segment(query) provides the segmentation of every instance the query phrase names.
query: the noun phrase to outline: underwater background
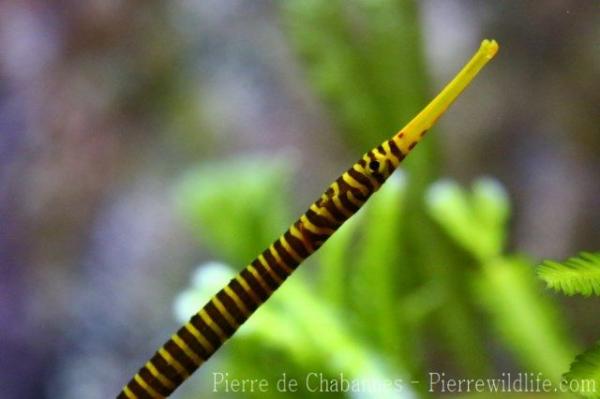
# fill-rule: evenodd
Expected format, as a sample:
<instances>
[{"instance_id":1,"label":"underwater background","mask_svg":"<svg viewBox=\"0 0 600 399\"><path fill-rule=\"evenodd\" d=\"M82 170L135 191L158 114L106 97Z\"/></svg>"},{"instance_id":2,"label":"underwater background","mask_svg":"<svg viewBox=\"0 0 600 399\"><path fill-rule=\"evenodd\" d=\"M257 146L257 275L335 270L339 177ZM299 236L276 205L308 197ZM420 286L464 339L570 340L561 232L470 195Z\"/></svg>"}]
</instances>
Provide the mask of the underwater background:
<instances>
[{"instance_id":1,"label":"underwater background","mask_svg":"<svg viewBox=\"0 0 600 399\"><path fill-rule=\"evenodd\" d=\"M554 294L536 277L535 266L545 259L563 260L581 251L600 250L600 137L598 133L600 94L600 5L597 1L349 0L229 0L64 1L0 0L0 398L111 398L178 326L282 232L331 182L363 153L399 130L448 82L485 37L498 40L501 50L372 200L294 274L227 344L171 397L178 398L277 398L281 397L386 398L427 398L448 395L439 383L430 389L431 378L503 378L521 373L539 373L556 384L577 354L600 339L600 299ZM403 389L345 391L332 386L343 380L401 382ZM233 392L234 381L267 380L269 389ZM299 381L298 392L279 389L281 378ZM455 396L502 397L509 394L462 394ZM535 397L570 397L546 392Z\"/></svg>"}]
</instances>

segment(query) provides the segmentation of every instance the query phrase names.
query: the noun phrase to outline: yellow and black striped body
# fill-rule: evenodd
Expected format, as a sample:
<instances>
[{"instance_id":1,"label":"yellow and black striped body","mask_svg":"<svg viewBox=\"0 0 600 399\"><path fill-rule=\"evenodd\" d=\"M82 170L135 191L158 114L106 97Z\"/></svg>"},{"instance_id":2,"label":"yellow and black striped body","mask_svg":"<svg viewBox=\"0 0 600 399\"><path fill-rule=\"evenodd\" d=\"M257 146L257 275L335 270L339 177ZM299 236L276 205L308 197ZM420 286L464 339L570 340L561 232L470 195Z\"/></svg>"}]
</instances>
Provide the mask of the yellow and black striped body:
<instances>
[{"instance_id":1,"label":"yellow and black striped body","mask_svg":"<svg viewBox=\"0 0 600 399\"><path fill-rule=\"evenodd\" d=\"M287 279L300 263L320 247L346 220L350 218L383 183L405 156L398 142L403 140L403 134L398 134L395 139L389 140L366 154L351 168L339 177L327 190L289 229L224 287L196 314L165 343L123 389L118 398L162 398L168 396L222 345L279 286ZM414 141L403 146L409 151L417 143Z\"/></svg>"},{"instance_id":2,"label":"yellow and black striped body","mask_svg":"<svg viewBox=\"0 0 600 399\"><path fill-rule=\"evenodd\" d=\"M496 42L486 40L472 59L434 100L397 134L369 152L336 180L326 191L288 230L235 277L164 344L123 389L117 398L163 398L168 396L224 343L276 289L280 286L302 261L315 251L375 193L405 157L478 72L495 54L498 48Z\"/></svg>"}]
</instances>

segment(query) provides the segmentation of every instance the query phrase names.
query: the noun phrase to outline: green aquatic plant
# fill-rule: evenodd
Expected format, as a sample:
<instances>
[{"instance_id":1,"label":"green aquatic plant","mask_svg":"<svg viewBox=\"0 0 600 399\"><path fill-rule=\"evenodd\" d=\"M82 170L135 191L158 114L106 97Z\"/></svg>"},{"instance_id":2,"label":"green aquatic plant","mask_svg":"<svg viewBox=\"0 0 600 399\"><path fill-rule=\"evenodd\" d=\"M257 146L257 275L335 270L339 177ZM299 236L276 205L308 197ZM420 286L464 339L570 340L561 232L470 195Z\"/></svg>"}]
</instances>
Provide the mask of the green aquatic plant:
<instances>
[{"instance_id":1,"label":"green aquatic plant","mask_svg":"<svg viewBox=\"0 0 600 399\"><path fill-rule=\"evenodd\" d=\"M536 281L532 262L525 256L504 253L507 220L510 212L508 197L499 182L486 178L476 181L469 192L456 183L442 180L431 187L427 196L427 202L431 217L437 221L446 234L475 260L475 267L468 281L474 289L469 293L472 302L478 305L488 316L500 339L525 369L539 371L556 383L560 383L562 373L575 352L572 344L550 299L544 296Z\"/></svg>"},{"instance_id":2,"label":"green aquatic plant","mask_svg":"<svg viewBox=\"0 0 600 399\"><path fill-rule=\"evenodd\" d=\"M242 264L252 258L263 246L273 239L273 227L283 229L291 216L284 203L272 194L282 192L293 166L290 158L282 155L259 159L255 157L241 157L234 160L212 162L190 170L182 177L177 189L176 198L179 208L186 217L188 224L193 230L194 235L201 238L201 243L219 255L220 259L232 264ZM234 169L236 178L231 178Z\"/></svg>"},{"instance_id":3,"label":"green aquatic plant","mask_svg":"<svg viewBox=\"0 0 600 399\"><path fill-rule=\"evenodd\" d=\"M551 288L569 295L580 294L584 296L596 295L600 297L600 252L593 253L584 252L563 262L547 260L538 266L538 276ZM587 398L600 398L600 340L597 344L576 357L564 377L569 383L572 390Z\"/></svg>"},{"instance_id":4,"label":"green aquatic plant","mask_svg":"<svg viewBox=\"0 0 600 399\"><path fill-rule=\"evenodd\" d=\"M454 182L443 180L431 186L427 194L427 203L430 214L444 229L448 235L467 251L473 255L481 262L501 254L506 240L506 223L510 210L507 196L501 185L497 181L487 178L476 180L473 185L471 194Z\"/></svg>"},{"instance_id":5,"label":"green aquatic plant","mask_svg":"<svg viewBox=\"0 0 600 399\"><path fill-rule=\"evenodd\" d=\"M600 295L600 253L595 253L581 252L578 257L573 257L564 262L559 262L548 260L542 263L538 268L538 275L549 287L568 295L580 294L585 296L596 295Z\"/></svg>"},{"instance_id":6,"label":"green aquatic plant","mask_svg":"<svg viewBox=\"0 0 600 399\"><path fill-rule=\"evenodd\" d=\"M577 356L575 360L572 364L569 372L564 375L565 379L571 383L574 391L584 397L595 399L600 398L600 341L583 353Z\"/></svg>"},{"instance_id":7,"label":"green aquatic plant","mask_svg":"<svg viewBox=\"0 0 600 399\"><path fill-rule=\"evenodd\" d=\"M352 0L348 1L291 0L279 3L285 30L293 49L300 58L309 81L317 94L327 102L334 118L343 126L343 133L354 149L364 148L381 141L412 117L426 101L427 79L417 5L412 1L381 0L375 1ZM423 158L434 144L424 144L416 158Z\"/></svg>"}]
</instances>

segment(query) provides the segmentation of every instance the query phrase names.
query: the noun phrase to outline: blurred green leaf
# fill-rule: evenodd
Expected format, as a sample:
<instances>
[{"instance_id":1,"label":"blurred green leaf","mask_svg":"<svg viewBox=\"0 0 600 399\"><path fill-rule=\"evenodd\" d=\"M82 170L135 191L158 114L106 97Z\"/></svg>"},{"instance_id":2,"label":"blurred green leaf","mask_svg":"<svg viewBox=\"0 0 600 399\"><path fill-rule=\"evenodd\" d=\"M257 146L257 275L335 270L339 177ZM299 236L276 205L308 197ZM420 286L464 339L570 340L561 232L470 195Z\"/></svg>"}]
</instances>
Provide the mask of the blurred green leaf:
<instances>
[{"instance_id":1,"label":"blurred green leaf","mask_svg":"<svg viewBox=\"0 0 600 399\"><path fill-rule=\"evenodd\" d=\"M290 179L291 166L289 160L282 157L251 157L239 159L231 159L208 163L189 172L184 176L175 193L179 209L186 220L196 233L197 237L222 259L233 264L242 265L250 261L273 240L286 227L290 220L287 204L283 195L285 183Z\"/></svg>"},{"instance_id":2,"label":"blurred green leaf","mask_svg":"<svg viewBox=\"0 0 600 399\"><path fill-rule=\"evenodd\" d=\"M363 224L361 219L365 213L361 210L349 220L342 225L336 232L319 250L316 255L319 265L319 291L325 300L327 300L331 305L341 309L345 308L349 302L349 298L348 287L351 283L351 274L349 271L355 262L354 258L349 255L353 253L355 243L357 238L355 233Z\"/></svg>"},{"instance_id":3,"label":"blurred green leaf","mask_svg":"<svg viewBox=\"0 0 600 399\"><path fill-rule=\"evenodd\" d=\"M554 307L548 297L541 295L531 263L520 257L495 258L484 265L476 286L475 297L480 299L483 309L491 316L492 321L504 344L527 370L535 370L541 372L555 383L559 383L562 374L568 367L572 358L576 352Z\"/></svg>"},{"instance_id":4,"label":"blurred green leaf","mask_svg":"<svg viewBox=\"0 0 600 399\"><path fill-rule=\"evenodd\" d=\"M430 241L429 251L424 254L429 261L427 265L430 276L429 280L420 290L428 287L436 292L430 292L432 303L439 302L439 307L433 309L431 316L427 321L433 323L428 330L433 332L434 337L429 339L429 345L435 349L425 348L430 351L441 352L452 359L453 367L466 375L475 376L485 376L491 374L491 365L486 350L484 331L481 327L481 316L474 305L469 283L473 277L473 259L467 255L459 248L436 226L430 226L428 230Z\"/></svg>"},{"instance_id":5,"label":"blurred green leaf","mask_svg":"<svg viewBox=\"0 0 600 399\"><path fill-rule=\"evenodd\" d=\"M509 211L507 196L502 187L492 179L480 179L473 184L472 192L468 193L456 183L446 180L440 181L431 186L428 191L426 199L430 215L444 228L445 232L480 261L484 261L500 254L505 240L505 225Z\"/></svg>"},{"instance_id":6,"label":"blurred green leaf","mask_svg":"<svg viewBox=\"0 0 600 399\"><path fill-rule=\"evenodd\" d=\"M404 206L405 176L395 173L365 207L363 222L360 231L362 238L353 249L355 265L351 270L352 275L350 303L360 321L360 329L388 355L402 362L412 360L411 349L414 343L406 325L402 322L399 307L400 298L404 296L410 286L406 281L411 281L411 276L402 275L405 268L399 267L399 263L404 262L401 232L403 231L402 220Z\"/></svg>"},{"instance_id":7,"label":"blurred green leaf","mask_svg":"<svg viewBox=\"0 0 600 399\"><path fill-rule=\"evenodd\" d=\"M349 1L291 0L279 3L289 38L304 62L309 79L318 93L329 103L336 117L357 148L369 148L386 139L392 133L399 130L424 104L426 84L425 67L417 10L413 1L382 0L376 1L353 0Z\"/></svg>"},{"instance_id":8,"label":"blurred green leaf","mask_svg":"<svg viewBox=\"0 0 600 399\"><path fill-rule=\"evenodd\" d=\"M472 193L471 202L473 210L474 218L478 223L482 232L486 232L490 237L485 245L488 254L496 254L501 252L506 237L505 230L510 211L510 206L507 194L501 184L496 180L489 178L481 178L476 180L472 186Z\"/></svg>"}]
</instances>

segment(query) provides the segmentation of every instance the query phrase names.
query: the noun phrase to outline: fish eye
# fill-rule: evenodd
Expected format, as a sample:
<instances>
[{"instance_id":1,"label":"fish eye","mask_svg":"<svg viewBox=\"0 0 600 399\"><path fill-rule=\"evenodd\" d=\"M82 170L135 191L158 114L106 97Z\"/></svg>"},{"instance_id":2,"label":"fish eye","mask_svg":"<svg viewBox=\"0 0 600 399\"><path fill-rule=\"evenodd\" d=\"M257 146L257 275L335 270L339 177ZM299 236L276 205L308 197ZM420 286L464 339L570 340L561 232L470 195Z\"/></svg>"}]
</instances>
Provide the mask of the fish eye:
<instances>
[{"instance_id":1,"label":"fish eye","mask_svg":"<svg viewBox=\"0 0 600 399\"><path fill-rule=\"evenodd\" d=\"M374 160L370 162L369 165L368 165L372 172L378 172L380 167L380 162L376 160Z\"/></svg>"}]
</instances>

